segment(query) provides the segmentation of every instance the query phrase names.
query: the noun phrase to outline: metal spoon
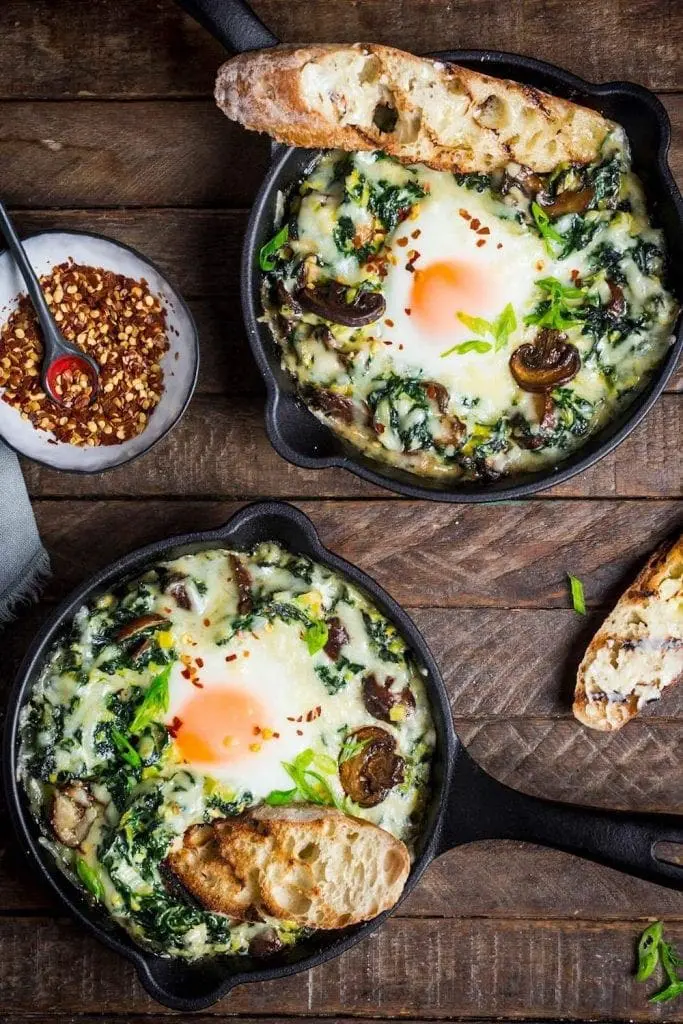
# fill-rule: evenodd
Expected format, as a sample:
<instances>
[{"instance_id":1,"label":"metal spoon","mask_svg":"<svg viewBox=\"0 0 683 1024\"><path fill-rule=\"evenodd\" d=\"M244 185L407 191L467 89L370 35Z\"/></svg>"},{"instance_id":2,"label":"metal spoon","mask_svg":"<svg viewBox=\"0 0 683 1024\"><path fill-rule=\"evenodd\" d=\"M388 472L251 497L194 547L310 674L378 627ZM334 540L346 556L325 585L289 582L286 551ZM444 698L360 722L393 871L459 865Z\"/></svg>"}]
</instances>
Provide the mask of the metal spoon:
<instances>
[{"instance_id":1,"label":"metal spoon","mask_svg":"<svg viewBox=\"0 0 683 1024\"><path fill-rule=\"evenodd\" d=\"M29 261L25 250L15 230L4 205L0 201L0 230L25 282L29 296L35 309L42 332L43 346L43 355L41 373L41 385L47 396L57 405L66 406L70 405L57 391L58 379L64 374L86 373L90 387L89 403L93 401L97 393L99 384L99 368L96 362L63 336L47 304L37 276Z\"/></svg>"}]
</instances>

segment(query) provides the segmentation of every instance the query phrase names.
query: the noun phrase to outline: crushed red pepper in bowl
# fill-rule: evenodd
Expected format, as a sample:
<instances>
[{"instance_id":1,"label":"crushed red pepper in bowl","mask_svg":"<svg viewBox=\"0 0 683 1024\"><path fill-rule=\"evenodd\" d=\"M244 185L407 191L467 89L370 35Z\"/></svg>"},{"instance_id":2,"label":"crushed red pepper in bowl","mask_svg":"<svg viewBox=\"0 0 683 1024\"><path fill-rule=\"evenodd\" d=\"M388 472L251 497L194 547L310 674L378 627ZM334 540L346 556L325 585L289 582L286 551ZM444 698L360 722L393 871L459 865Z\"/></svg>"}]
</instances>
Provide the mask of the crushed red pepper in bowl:
<instances>
[{"instance_id":1,"label":"crushed red pepper in bowl","mask_svg":"<svg viewBox=\"0 0 683 1024\"><path fill-rule=\"evenodd\" d=\"M159 362L169 347L166 312L158 297L151 293L146 280L129 278L104 269L67 262L58 265L39 279L49 306L65 338L91 356L100 368L99 391L91 404L90 383L85 374L60 381L60 386L69 395L69 408L62 408L51 401L41 387L40 374L43 348L39 326L29 298L24 294L0 331L0 385L2 399L39 429L51 432L56 440L82 446L117 445L142 433L163 392L163 372Z\"/></svg>"}]
</instances>

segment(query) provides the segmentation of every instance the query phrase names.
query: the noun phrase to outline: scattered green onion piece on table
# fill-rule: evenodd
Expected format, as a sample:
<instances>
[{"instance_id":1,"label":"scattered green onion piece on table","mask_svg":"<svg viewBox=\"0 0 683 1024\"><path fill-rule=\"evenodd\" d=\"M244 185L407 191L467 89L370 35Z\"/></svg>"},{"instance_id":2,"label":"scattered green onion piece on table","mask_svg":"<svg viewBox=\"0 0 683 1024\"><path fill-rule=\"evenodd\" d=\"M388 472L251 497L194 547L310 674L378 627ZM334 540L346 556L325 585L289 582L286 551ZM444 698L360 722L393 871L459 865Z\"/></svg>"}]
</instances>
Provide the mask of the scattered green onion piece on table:
<instances>
[{"instance_id":1,"label":"scattered green onion piece on table","mask_svg":"<svg viewBox=\"0 0 683 1024\"><path fill-rule=\"evenodd\" d=\"M285 225L273 238L260 249L259 258L259 265L261 270L266 271L274 270L275 264L274 256L289 238L289 226Z\"/></svg>"},{"instance_id":2,"label":"scattered green onion piece on table","mask_svg":"<svg viewBox=\"0 0 683 1024\"><path fill-rule=\"evenodd\" d=\"M638 967L635 979L640 982L646 981L653 973L659 961L659 945L662 938L663 926L662 921L657 921L646 929L641 936L638 945Z\"/></svg>"},{"instance_id":3,"label":"scattered green onion piece on table","mask_svg":"<svg viewBox=\"0 0 683 1024\"><path fill-rule=\"evenodd\" d=\"M582 615L586 615L586 608L583 584L581 580L571 574L567 574L570 584L571 594L573 607L576 612Z\"/></svg>"},{"instance_id":4,"label":"scattered green onion piece on table","mask_svg":"<svg viewBox=\"0 0 683 1024\"><path fill-rule=\"evenodd\" d=\"M659 945L659 952L662 965L669 980L672 984L681 980L678 974L678 968L683 966L683 959L679 957L671 944L661 939Z\"/></svg>"},{"instance_id":5,"label":"scattered green onion piece on table","mask_svg":"<svg viewBox=\"0 0 683 1024\"><path fill-rule=\"evenodd\" d=\"M96 870L91 867L83 857L77 857L76 862L76 873L84 885L98 901L102 902L105 896L104 887Z\"/></svg>"},{"instance_id":6,"label":"scattered green onion piece on table","mask_svg":"<svg viewBox=\"0 0 683 1024\"><path fill-rule=\"evenodd\" d=\"M664 1003L683 995L683 979L671 983L663 990L658 993L654 996L649 998L649 1003Z\"/></svg>"}]
</instances>

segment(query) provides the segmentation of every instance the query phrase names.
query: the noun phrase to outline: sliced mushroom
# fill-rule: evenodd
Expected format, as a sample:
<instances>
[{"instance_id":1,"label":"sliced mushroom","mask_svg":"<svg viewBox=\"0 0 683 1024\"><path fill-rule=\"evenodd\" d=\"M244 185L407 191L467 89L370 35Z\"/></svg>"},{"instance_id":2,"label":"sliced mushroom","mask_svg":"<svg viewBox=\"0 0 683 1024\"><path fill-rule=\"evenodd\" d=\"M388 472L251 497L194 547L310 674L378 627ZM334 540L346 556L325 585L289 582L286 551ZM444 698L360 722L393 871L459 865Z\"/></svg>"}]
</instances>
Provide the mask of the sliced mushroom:
<instances>
[{"instance_id":1,"label":"sliced mushroom","mask_svg":"<svg viewBox=\"0 0 683 1024\"><path fill-rule=\"evenodd\" d=\"M169 624L169 620L162 616L155 613L150 613L133 620L123 626L115 633L114 638L117 642L130 638L148 629L157 629Z\"/></svg>"},{"instance_id":2,"label":"sliced mushroom","mask_svg":"<svg viewBox=\"0 0 683 1024\"><path fill-rule=\"evenodd\" d=\"M268 928L256 934L251 940L248 949L249 955L260 958L270 956L282 950L283 944L274 929Z\"/></svg>"},{"instance_id":3,"label":"sliced mushroom","mask_svg":"<svg viewBox=\"0 0 683 1024\"><path fill-rule=\"evenodd\" d=\"M58 840L69 848L77 848L85 839L98 812L89 789L85 784L77 781L57 788L53 796L50 817L53 830Z\"/></svg>"},{"instance_id":4,"label":"sliced mushroom","mask_svg":"<svg viewBox=\"0 0 683 1024\"><path fill-rule=\"evenodd\" d=\"M351 327L360 327L374 322L382 316L386 307L385 299L379 292L359 290L352 302L347 301L347 286L333 281L316 286L300 288L295 297L302 308L329 321Z\"/></svg>"},{"instance_id":5,"label":"sliced mushroom","mask_svg":"<svg viewBox=\"0 0 683 1024\"><path fill-rule=\"evenodd\" d=\"M253 602L251 590L251 576L240 559L234 554L230 552L229 559L231 568L238 590L238 601L237 608L238 614L243 615L249 614L253 608Z\"/></svg>"},{"instance_id":6,"label":"sliced mushroom","mask_svg":"<svg viewBox=\"0 0 683 1024\"><path fill-rule=\"evenodd\" d=\"M153 646L153 642L151 637L144 637L139 643L135 645L133 650L130 652L130 656L133 662L139 661Z\"/></svg>"},{"instance_id":7,"label":"sliced mushroom","mask_svg":"<svg viewBox=\"0 0 683 1024\"><path fill-rule=\"evenodd\" d=\"M554 218L570 213L582 213L586 211L594 197L594 190L590 187L575 191L567 190L560 193L552 199L540 192L537 197L538 203L548 215Z\"/></svg>"},{"instance_id":8,"label":"sliced mushroom","mask_svg":"<svg viewBox=\"0 0 683 1024\"><path fill-rule=\"evenodd\" d=\"M366 710L376 718L388 722L396 720L391 714L392 709L405 708L403 714L408 715L415 707L415 699L413 693L407 685L398 693L391 689L395 679L389 675L381 685L373 672L363 678L363 699Z\"/></svg>"},{"instance_id":9,"label":"sliced mushroom","mask_svg":"<svg viewBox=\"0 0 683 1024\"><path fill-rule=\"evenodd\" d=\"M286 307L290 308L295 316L301 314L302 309L299 303L295 297L286 287L281 279L278 279L275 288L276 297L281 307Z\"/></svg>"},{"instance_id":10,"label":"sliced mushroom","mask_svg":"<svg viewBox=\"0 0 683 1024\"><path fill-rule=\"evenodd\" d=\"M396 740L385 729L368 725L357 730L347 737L347 743L357 744L360 749L350 757L340 763L339 769L340 781L345 792L359 807L371 807L379 804L393 787L404 780L405 760L396 754Z\"/></svg>"},{"instance_id":11,"label":"sliced mushroom","mask_svg":"<svg viewBox=\"0 0 683 1024\"><path fill-rule=\"evenodd\" d=\"M607 281L610 293L610 300L607 305L607 310L613 315L617 317L622 315L625 311L626 307L626 301L622 288L611 280Z\"/></svg>"},{"instance_id":12,"label":"sliced mushroom","mask_svg":"<svg viewBox=\"0 0 683 1024\"><path fill-rule=\"evenodd\" d=\"M422 382L422 387L425 391L428 398L436 403L438 408L441 413L446 413L450 396L446 387L438 382L430 381Z\"/></svg>"},{"instance_id":13,"label":"sliced mushroom","mask_svg":"<svg viewBox=\"0 0 683 1024\"><path fill-rule=\"evenodd\" d=\"M555 329L545 328L539 332L534 343L526 343L518 347L512 354L509 364L511 372L516 382L523 390L534 393L540 393L566 383L575 377L581 366L580 354L574 345L566 341L566 335Z\"/></svg>"},{"instance_id":14,"label":"sliced mushroom","mask_svg":"<svg viewBox=\"0 0 683 1024\"><path fill-rule=\"evenodd\" d=\"M345 627L339 618L335 616L327 620L328 638L324 648L324 652L332 661L336 661L339 657L342 646L349 641L349 635Z\"/></svg>"},{"instance_id":15,"label":"sliced mushroom","mask_svg":"<svg viewBox=\"0 0 683 1024\"><path fill-rule=\"evenodd\" d=\"M186 586L187 576L180 572L172 572L167 575L165 582L164 592L170 595L181 609L187 610L191 610L192 604L190 596Z\"/></svg>"},{"instance_id":16,"label":"sliced mushroom","mask_svg":"<svg viewBox=\"0 0 683 1024\"><path fill-rule=\"evenodd\" d=\"M352 423L354 418L354 404L351 399L325 388L308 387L304 392L304 398L312 408L318 409L326 414L339 419L347 423Z\"/></svg>"}]
</instances>

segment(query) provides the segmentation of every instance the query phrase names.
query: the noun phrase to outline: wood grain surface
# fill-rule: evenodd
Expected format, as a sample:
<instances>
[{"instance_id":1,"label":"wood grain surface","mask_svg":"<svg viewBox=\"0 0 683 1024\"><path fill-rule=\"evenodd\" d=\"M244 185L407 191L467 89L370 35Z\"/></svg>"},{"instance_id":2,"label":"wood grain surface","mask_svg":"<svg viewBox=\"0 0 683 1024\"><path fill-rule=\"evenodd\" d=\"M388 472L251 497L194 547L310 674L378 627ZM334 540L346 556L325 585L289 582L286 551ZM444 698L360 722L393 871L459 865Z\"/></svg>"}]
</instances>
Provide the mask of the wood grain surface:
<instances>
[{"instance_id":1,"label":"wood grain surface","mask_svg":"<svg viewBox=\"0 0 683 1024\"><path fill-rule=\"evenodd\" d=\"M672 378L666 393L628 440L589 471L526 502L472 506L407 501L340 471L302 471L284 462L270 447L263 425L264 389L246 342L239 309L238 270L246 216L269 160L268 140L240 131L215 110L210 93L224 50L171 0L4 0L0 14L0 191L26 234L52 227L96 229L137 247L160 265L189 301L200 331L202 362L197 394L181 425L147 457L108 474L76 478L24 462L25 476L55 572L43 598L2 635L1 704L31 637L69 590L117 556L158 538L221 524L246 501L270 496L292 500L314 520L324 544L370 573L410 611L441 666L458 734L478 762L500 781L536 796L628 810L680 812L683 806L683 686L612 737L586 731L570 715L573 674L592 632L655 545L683 528L682 477L683 369ZM683 999L657 1009L646 1001L658 984L640 985L633 980L634 942L648 920L663 918L669 936L683 945L683 895L562 853L520 843L492 841L453 849L434 863L399 912L373 938L315 971L280 982L239 988L219 1005L191 1019L203 1024L228 1016L246 1024L338 1021L361 1024L399 1018L406 1021L683 1021ZM544 58L595 82L629 78L659 93L672 121L671 167L683 180L683 8L672 0L373 0L253 0L256 11L284 41L378 40L424 53L450 47L497 48ZM160 1024L171 1015L144 994L132 967L108 952L69 919L17 848L0 798L0 1024ZM583 579L590 613L583 618L571 610L566 572Z\"/></svg>"}]
</instances>

